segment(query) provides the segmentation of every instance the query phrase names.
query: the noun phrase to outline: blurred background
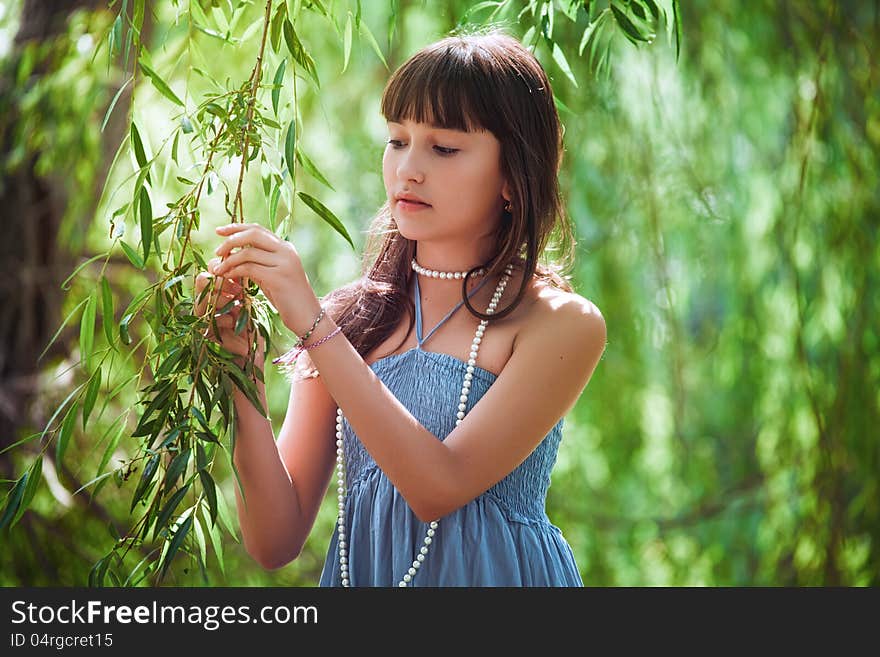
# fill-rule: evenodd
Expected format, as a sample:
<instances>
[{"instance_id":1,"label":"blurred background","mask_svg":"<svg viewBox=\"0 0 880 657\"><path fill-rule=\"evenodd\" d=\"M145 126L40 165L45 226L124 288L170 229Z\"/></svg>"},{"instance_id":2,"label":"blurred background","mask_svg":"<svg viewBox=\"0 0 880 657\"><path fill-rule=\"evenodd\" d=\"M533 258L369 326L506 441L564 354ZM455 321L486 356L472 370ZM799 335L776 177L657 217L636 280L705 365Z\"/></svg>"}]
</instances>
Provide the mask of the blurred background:
<instances>
[{"instance_id":1,"label":"blurred background","mask_svg":"<svg viewBox=\"0 0 880 657\"><path fill-rule=\"evenodd\" d=\"M493 20L518 38L550 15L562 60L541 40L534 51L549 73L565 127L565 157L560 178L577 241L573 287L601 309L608 327L608 347L580 401L568 416L548 498L548 515L571 543L586 586L867 586L880 584L880 346L878 342L880 106L880 2L692 1L677 6L681 26L680 55L664 21L651 43L628 39L620 23L611 31L602 67L579 49L587 20L584 4L607 10L610 3L508 2ZM0 309L0 475L5 496L43 449L41 481L14 526L0 531L0 586L86 585L90 570L128 524L132 483L106 477L102 489L84 485L134 454L135 386L127 383L145 359L144 349L119 354L87 424L73 418L64 462L53 459L61 416L52 414L91 374L82 364L81 303L105 275L117 308L122 309L157 273L136 269L113 241L111 221L130 187L135 156L125 147L131 120L137 124L148 157L158 157L152 187L154 209L178 197L199 156L189 151L172 163L166 141L181 113L143 75L130 82L121 49L108 47L121 2L12 0L0 2L0 257L3 303ZM319 297L357 277L367 223L385 200L380 168L385 136L378 100L390 73L414 51L444 36L465 18L479 24L498 3L398 2L327 2L337 17L360 11L376 42L356 33L346 67L345 40L319 11L303 11L296 28L321 78L321 89L297 77L296 106L305 127L302 146L335 189L304 176L296 185L324 203L346 225L356 250L297 200L288 229ZM193 32L183 0L147 3L140 39L163 77L190 109L214 79L233 88L249 76L259 40L246 30L262 18L263 3L199 2L214 28ZM224 532L208 552L204 570L188 555L179 556L166 583L179 586L314 586L318 579L335 521L335 499L327 498L301 558L281 569L265 572ZM200 246L208 254L219 244L212 227L226 222L220 192L203 197ZM270 365L265 372L270 409L277 434L287 405L290 384ZM244 188L248 220L268 224L269 207L256 174ZM237 534L233 477L220 461L214 475ZM263 77L270 79L282 57L272 51ZM291 117L289 72L281 102Z\"/></svg>"}]
</instances>

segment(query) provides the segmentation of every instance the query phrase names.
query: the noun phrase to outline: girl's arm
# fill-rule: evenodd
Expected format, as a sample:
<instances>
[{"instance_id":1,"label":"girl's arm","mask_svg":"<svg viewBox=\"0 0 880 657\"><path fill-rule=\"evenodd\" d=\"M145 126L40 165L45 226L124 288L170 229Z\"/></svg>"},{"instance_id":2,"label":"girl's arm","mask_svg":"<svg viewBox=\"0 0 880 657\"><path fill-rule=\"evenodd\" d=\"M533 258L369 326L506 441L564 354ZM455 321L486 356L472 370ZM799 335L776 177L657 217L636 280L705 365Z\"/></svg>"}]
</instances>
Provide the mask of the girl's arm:
<instances>
[{"instance_id":1,"label":"girl's arm","mask_svg":"<svg viewBox=\"0 0 880 657\"><path fill-rule=\"evenodd\" d=\"M288 413L291 435L274 446L267 421L252 415L242 417L244 439L251 438L251 451L242 450L242 465L249 475L249 487L257 491L257 500L248 507L249 545L268 564L295 557L301 547L316 512L318 482L326 487L335 454L333 401L340 407L369 453L422 521L440 518L480 495L522 463L563 415L576 403L604 351L606 335L604 318L594 305L573 293L546 301L534 321L517 336L513 354L491 387L443 442L429 432L385 386L343 334L337 336L308 351L322 378L303 381L300 388L313 392L295 413ZM212 274L229 278L248 277L258 284L279 313L286 326L299 336L304 334L322 309L293 245L258 225L235 223L216 229L228 237L215 252L224 260L210 269ZM317 325L308 342L312 345L338 328L332 318L325 316ZM257 509L270 501L275 507Z\"/></svg>"},{"instance_id":2,"label":"girl's arm","mask_svg":"<svg viewBox=\"0 0 880 657\"><path fill-rule=\"evenodd\" d=\"M544 313L535 314L541 319L524 328L516 340L515 351L495 382L455 429L442 442L421 425L380 380L342 333L308 352L319 372L323 387L336 402L369 453L423 523L438 519L480 495L522 463L552 428L576 403L605 349L606 323L596 306L573 293ZM336 329L336 323L325 315L309 342L313 343ZM313 306L302 315L316 317L321 308L316 297ZM328 421L323 415L315 430L326 431ZM318 387L317 378L303 385ZM457 408L443 409L452 415ZM331 434L326 440L336 446Z\"/></svg>"},{"instance_id":3,"label":"girl's arm","mask_svg":"<svg viewBox=\"0 0 880 657\"><path fill-rule=\"evenodd\" d=\"M292 383L288 409L276 443L270 422L263 417L240 390L235 389L236 423L236 443L233 457L247 498L245 503L236 484L236 501L245 549L264 569L275 569L287 564L299 555L313 525L335 464L335 405L321 383L316 381L300 381ZM261 403L267 408L264 384L257 380Z\"/></svg>"}]
</instances>

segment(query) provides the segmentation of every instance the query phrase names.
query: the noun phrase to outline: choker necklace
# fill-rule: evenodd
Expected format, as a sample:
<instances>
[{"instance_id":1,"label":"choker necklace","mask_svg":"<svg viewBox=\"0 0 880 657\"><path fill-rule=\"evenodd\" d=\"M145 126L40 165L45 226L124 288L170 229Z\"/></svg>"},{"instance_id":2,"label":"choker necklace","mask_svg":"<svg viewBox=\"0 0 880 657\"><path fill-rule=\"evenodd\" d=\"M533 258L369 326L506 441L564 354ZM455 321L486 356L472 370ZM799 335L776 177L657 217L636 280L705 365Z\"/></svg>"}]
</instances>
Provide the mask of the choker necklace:
<instances>
[{"instance_id":1,"label":"choker necklace","mask_svg":"<svg viewBox=\"0 0 880 657\"><path fill-rule=\"evenodd\" d=\"M442 272L424 268L419 265L414 257L411 264L413 270L422 275L434 278L445 279L453 279L460 280L465 278L468 272ZM486 273L486 268L482 268L474 272L473 276L480 276Z\"/></svg>"}]
</instances>

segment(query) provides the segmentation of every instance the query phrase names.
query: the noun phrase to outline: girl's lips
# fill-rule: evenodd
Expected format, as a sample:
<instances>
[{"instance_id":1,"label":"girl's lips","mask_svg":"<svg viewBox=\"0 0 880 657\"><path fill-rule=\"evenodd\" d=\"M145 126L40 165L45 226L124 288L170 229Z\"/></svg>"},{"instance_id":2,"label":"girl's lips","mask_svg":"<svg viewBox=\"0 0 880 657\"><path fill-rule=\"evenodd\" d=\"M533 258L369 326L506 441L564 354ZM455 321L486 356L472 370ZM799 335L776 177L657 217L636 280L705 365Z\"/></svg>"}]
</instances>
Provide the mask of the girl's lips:
<instances>
[{"instance_id":1,"label":"girl's lips","mask_svg":"<svg viewBox=\"0 0 880 657\"><path fill-rule=\"evenodd\" d=\"M431 207L430 205L419 202L410 201L403 199L398 199L397 203L400 208L404 210L411 211L426 209Z\"/></svg>"}]
</instances>

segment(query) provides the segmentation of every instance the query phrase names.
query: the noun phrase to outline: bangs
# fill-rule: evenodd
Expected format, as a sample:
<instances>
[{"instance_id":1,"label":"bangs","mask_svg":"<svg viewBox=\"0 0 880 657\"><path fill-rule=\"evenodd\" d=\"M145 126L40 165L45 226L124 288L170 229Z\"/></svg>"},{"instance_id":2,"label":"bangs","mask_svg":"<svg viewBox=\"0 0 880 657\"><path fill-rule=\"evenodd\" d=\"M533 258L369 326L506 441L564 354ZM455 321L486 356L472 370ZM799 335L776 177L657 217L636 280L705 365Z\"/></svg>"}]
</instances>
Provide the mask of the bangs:
<instances>
[{"instance_id":1,"label":"bangs","mask_svg":"<svg viewBox=\"0 0 880 657\"><path fill-rule=\"evenodd\" d=\"M494 131L493 113L488 106L487 99L492 95L486 84L491 78L472 51L447 45L441 48L422 51L405 63L390 79L381 99L381 112L386 120L401 123L405 120L426 124L436 129L456 130L465 132Z\"/></svg>"}]
</instances>

